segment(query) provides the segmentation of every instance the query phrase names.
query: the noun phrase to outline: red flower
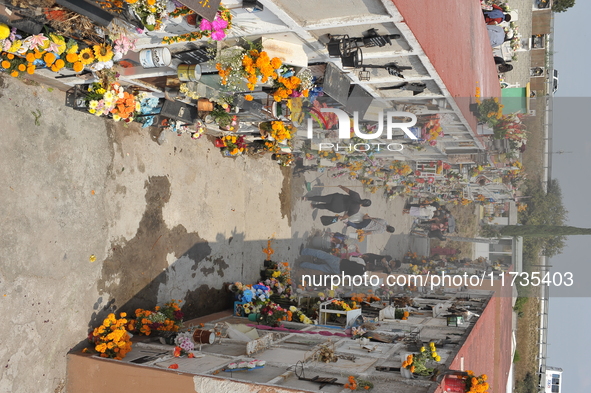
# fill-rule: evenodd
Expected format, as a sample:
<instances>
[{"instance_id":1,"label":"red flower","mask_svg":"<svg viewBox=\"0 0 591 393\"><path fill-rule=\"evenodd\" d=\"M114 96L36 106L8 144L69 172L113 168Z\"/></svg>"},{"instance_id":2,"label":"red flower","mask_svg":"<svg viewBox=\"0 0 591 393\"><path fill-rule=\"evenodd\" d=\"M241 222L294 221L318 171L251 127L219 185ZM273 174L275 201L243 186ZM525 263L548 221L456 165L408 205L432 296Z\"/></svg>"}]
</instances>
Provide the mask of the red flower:
<instances>
[{"instance_id":1,"label":"red flower","mask_svg":"<svg viewBox=\"0 0 591 393\"><path fill-rule=\"evenodd\" d=\"M174 357L179 357L181 354L182 349L181 348L177 346L177 348L176 346L173 353Z\"/></svg>"},{"instance_id":2,"label":"red flower","mask_svg":"<svg viewBox=\"0 0 591 393\"><path fill-rule=\"evenodd\" d=\"M176 364L172 364L167 367L170 369L178 369L179 365L178 367L178 364L174 363Z\"/></svg>"},{"instance_id":3,"label":"red flower","mask_svg":"<svg viewBox=\"0 0 591 393\"><path fill-rule=\"evenodd\" d=\"M188 358L195 358L195 355L193 353L189 353L188 356Z\"/></svg>"}]
</instances>

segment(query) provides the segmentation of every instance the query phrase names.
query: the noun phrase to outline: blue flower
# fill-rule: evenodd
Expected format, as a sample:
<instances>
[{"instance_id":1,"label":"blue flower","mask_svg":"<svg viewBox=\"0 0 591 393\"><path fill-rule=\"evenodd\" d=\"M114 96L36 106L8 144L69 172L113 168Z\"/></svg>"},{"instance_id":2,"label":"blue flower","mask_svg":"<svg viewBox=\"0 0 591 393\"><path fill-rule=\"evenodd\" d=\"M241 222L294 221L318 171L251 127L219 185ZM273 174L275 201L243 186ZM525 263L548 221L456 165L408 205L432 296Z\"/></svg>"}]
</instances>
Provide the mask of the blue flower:
<instances>
[{"instance_id":1,"label":"blue flower","mask_svg":"<svg viewBox=\"0 0 591 393\"><path fill-rule=\"evenodd\" d=\"M253 292L251 290L247 289L243 291L242 298L243 301L248 302L252 301L253 296Z\"/></svg>"}]
</instances>

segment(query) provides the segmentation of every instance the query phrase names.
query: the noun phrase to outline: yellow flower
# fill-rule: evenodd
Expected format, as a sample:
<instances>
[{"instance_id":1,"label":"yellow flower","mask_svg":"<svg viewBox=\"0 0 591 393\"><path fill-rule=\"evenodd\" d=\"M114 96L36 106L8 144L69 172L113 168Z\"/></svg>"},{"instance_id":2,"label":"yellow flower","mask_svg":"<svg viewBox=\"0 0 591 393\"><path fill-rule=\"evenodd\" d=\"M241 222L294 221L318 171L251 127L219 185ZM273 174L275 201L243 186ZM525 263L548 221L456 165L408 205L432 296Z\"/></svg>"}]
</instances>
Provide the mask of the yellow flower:
<instances>
[{"instance_id":1,"label":"yellow flower","mask_svg":"<svg viewBox=\"0 0 591 393\"><path fill-rule=\"evenodd\" d=\"M77 54L78 50L79 49L78 44L73 44L71 48L67 50L67 54Z\"/></svg>"},{"instance_id":2,"label":"yellow flower","mask_svg":"<svg viewBox=\"0 0 591 393\"><path fill-rule=\"evenodd\" d=\"M80 62L85 65L91 64L95 59L91 48L85 48L80 52L79 57Z\"/></svg>"},{"instance_id":3,"label":"yellow flower","mask_svg":"<svg viewBox=\"0 0 591 393\"><path fill-rule=\"evenodd\" d=\"M60 55L65 51L67 46L65 41L63 37L50 33L50 37L53 42L54 43L58 45L58 49L57 53Z\"/></svg>"},{"instance_id":4,"label":"yellow flower","mask_svg":"<svg viewBox=\"0 0 591 393\"><path fill-rule=\"evenodd\" d=\"M112 47L105 44L98 44L100 45L95 45L93 46L94 54L98 62L106 62L112 59L114 54L113 53L111 48Z\"/></svg>"},{"instance_id":5,"label":"yellow flower","mask_svg":"<svg viewBox=\"0 0 591 393\"><path fill-rule=\"evenodd\" d=\"M102 343L95 346L95 350L98 352L103 353L105 352L107 348L107 344L103 343Z\"/></svg>"},{"instance_id":6,"label":"yellow flower","mask_svg":"<svg viewBox=\"0 0 591 393\"><path fill-rule=\"evenodd\" d=\"M14 40L10 48L9 47L8 52L13 52L13 53L17 51L22 45L22 41L20 40Z\"/></svg>"},{"instance_id":7,"label":"yellow flower","mask_svg":"<svg viewBox=\"0 0 591 393\"><path fill-rule=\"evenodd\" d=\"M6 24L0 23L0 40L6 39L10 34L10 29Z\"/></svg>"}]
</instances>

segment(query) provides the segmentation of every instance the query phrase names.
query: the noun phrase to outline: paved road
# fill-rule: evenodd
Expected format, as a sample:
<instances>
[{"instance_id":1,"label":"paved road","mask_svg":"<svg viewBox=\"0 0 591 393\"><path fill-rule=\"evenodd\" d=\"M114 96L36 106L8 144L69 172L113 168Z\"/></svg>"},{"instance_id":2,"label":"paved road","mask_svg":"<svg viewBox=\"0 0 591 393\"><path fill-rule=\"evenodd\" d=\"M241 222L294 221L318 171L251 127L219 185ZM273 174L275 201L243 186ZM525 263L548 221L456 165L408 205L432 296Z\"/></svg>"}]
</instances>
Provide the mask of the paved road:
<instances>
[{"instance_id":1,"label":"paved road","mask_svg":"<svg viewBox=\"0 0 591 393\"><path fill-rule=\"evenodd\" d=\"M286 260L294 260L300 243L293 239L288 217L282 209L280 197L284 187L284 176L279 166L268 159L223 158L208 140L193 141L187 136L172 136L160 147L147 131L134 126L117 125L63 106L64 93L39 86L28 86L15 79L3 77L0 102L2 141L0 148L0 188L2 235L0 242L0 302L4 317L0 323L0 334L3 338L0 350L0 393L62 392L67 352L85 337L89 325L93 325L113 306L130 310L137 305L151 306L173 299L187 299L186 312L202 314L227 305L227 295L219 290L224 282L240 280L251 282L257 278L263 255L261 251L269 237L276 236L276 257ZM36 125L32 110L41 115Z\"/></svg>"}]
</instances>

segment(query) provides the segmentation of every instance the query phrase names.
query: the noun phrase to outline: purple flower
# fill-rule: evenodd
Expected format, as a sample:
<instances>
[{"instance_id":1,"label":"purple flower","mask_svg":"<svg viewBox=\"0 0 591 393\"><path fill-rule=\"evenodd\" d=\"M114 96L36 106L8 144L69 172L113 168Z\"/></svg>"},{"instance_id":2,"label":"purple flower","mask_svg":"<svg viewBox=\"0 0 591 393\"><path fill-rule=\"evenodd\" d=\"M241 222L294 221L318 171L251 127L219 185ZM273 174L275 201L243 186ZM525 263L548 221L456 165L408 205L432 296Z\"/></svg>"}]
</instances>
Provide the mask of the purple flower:
<instances>
[{"instance_id":1,"label":"purple flower","mask_svg":"<svg viewBox=\"0 0 591 393\"><path fill-rule=\"evenodd\" d=\"M226 36L226 34L222 31L215 31L211 34L211 38L214 40L218 41L222 41Z\"/></svg>"},{"instance_id":2,"label":"purple flower","mask_svg":"<svg viewBox=\"0 0 591 393\"><path fill-rule=\"evenodd\" d=\"M225 29L228 25L228 22L218 16L217 16L215 20L212 23L213 30L221 30Z\"/></svg>"},{"instance_id":3,"label":"purple flower","mask_svg":"<svg viewBox=\"0 0 591 393\"><path fill-rule=\"evenodd\" d=\"M206 30L212 30L212 23L207 20L208 19L203 18L201 21L199 28L199 29L203 31Z\"/></svg>"}]
</instances>

